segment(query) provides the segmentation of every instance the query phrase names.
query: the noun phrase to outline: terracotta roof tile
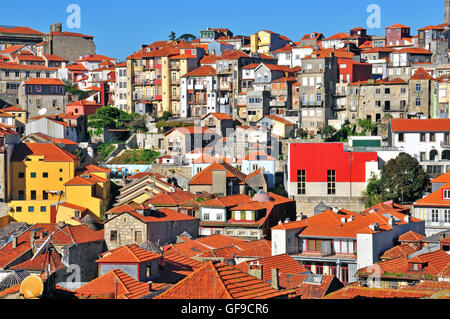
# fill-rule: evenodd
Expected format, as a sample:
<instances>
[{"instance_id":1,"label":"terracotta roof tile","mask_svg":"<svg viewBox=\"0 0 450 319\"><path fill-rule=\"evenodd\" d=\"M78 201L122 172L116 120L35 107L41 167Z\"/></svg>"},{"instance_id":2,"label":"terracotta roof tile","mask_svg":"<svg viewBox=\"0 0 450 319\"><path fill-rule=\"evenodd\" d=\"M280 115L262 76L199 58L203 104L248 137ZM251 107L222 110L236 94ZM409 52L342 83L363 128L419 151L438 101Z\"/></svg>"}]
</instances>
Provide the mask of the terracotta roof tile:
<instances>
[{"instance_id":1,"label":"terracotta roof tile","mask_svg":"<svg viewBox=\"0 0 450 319\"><path fill-rule=\"evenodd\" d=\"M133 245L128 245L111 250L101 254L101 258L95 261L98 263L118 263L116 264L125 263L141 263L146 262L152 260L161 258L161 255L139 248L136 244L131 244Z\"/></svg>"},{"instance_id":2,"label":"terracotta roof tile","mask_svg":"<svg viewBox=\"0 0 450 319\"><path fill-rule=\"evenodd\" d=\"M115 269L93 280L81 287L75 290L74 293L80 298L87 298L98 299L102 298L107 299L138 299L150 294L148 283L139 282L119 269Z\"/></svg>"},{"instance_id":3,"label":"terracotta roof tile","mask_svg":"<svg viewBox=\"0 0 450 319\"><path fill-rule=\"evenodd\" d=\"M285 296L291 292L290 290L278 290L272 289L270 285L236 269L230 265L225 263L220 263L214 264L210 262L158 296L157 299L267 299Z\"/></svg>"}]
</instances>

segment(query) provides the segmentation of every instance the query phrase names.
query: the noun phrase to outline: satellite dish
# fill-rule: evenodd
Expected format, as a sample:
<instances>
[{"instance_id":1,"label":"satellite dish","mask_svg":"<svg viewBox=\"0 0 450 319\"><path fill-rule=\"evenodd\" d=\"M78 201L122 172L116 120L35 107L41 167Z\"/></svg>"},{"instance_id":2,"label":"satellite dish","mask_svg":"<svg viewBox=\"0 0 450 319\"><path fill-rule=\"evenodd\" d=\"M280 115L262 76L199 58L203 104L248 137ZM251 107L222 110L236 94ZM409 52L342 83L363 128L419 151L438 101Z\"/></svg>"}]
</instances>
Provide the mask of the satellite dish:
<instances>
[{"instance_id":1,"label":"satellite dish","mask_svg":"<svg viewBox=\"0 0 450 319\"><path fill-rule=\"evenodd\" d=\"M20 286L20 294L26 299L37 299L42 295L44 287L42 279L39 277L34 275L30 275L32 276L29 276L23 280Z\"/></svg>"},{"instance_id":2,"label":"satellite dish","mask_svg":"<svg viewBox=\"0 0 450 319\"><path fill-rule=\"evenodd\" d=\"M44 109L40 109L38 113L40 113L38 114L42 116L45 115L47 112L47 108L42 108Z\"/></svg>"}]
</instances>

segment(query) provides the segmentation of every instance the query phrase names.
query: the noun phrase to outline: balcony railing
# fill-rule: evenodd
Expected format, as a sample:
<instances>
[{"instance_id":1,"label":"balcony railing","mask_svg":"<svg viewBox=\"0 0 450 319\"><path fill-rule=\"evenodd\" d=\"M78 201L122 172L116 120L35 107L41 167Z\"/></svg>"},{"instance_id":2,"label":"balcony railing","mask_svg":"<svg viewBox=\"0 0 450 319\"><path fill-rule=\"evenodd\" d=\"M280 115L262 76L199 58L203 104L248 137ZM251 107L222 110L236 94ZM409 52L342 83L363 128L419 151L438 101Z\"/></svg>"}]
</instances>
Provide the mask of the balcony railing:
<instances>
[{"instance_id":1,"label":"balcony railing","mask_svg":"<svg viewBox=\"0 0 450 319\"><path fill-rule=\"evenodd\" d=\"M302 106L319 106L323 107L324 103L323 101L301 101L300 104Z\"/></svg>"}]
</instances>

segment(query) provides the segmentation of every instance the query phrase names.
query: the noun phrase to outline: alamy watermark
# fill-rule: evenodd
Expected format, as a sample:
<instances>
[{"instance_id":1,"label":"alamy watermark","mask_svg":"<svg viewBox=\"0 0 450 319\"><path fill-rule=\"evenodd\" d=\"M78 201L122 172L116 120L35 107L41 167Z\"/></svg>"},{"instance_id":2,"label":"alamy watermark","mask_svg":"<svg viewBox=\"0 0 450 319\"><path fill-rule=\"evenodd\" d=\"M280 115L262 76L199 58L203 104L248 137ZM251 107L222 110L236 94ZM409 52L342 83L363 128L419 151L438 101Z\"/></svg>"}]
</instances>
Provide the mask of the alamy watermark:
<instances>
[{"instance_id":1,"label":"alamy watermark","mask_svg":"<svg viewBox=\"0 0 450 319\"><path fill-rule=\"evenodd\" d=\"M367 18L366 24L369 29L377 28L381 28L381 9L379 5L375 4L371 4L367 7L366 12L371 14Z\"/></svg>"},{"instance_id":2,"label":"alamy watermark","mask_svg":"<svg viewBox=\"0 0 450 319\"><path fill-rule=\"evenodd\" d=\"M67 28L72 29L80 29L81 27L81 9L79 5L75 4L71 4L67 6L66 11L66 12L70 14L66 20Z\"/></svg>"}]
</instances>

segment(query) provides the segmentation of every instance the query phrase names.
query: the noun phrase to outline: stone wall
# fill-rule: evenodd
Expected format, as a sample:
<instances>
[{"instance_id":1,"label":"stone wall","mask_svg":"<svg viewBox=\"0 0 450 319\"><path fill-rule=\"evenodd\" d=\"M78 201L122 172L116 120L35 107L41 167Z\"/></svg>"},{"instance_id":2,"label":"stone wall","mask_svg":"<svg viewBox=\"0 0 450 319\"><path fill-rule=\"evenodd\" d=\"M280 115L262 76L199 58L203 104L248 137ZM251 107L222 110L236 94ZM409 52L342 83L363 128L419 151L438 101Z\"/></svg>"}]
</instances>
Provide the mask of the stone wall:
<instances>
[{"instance_id":1,"label":"stone wall","mask_svg":"<svg viewBox=\"0 0 450 319\"><path fill-rule=\"evenodd\" d=\"M78 60L81 56L88 55L94 55L96 51L94 42L81 37L57 36L52 38L51 45L52 43L51 53L50 53L61 57L66 60L73 61Z\"/></svg>"},{"instance_id":2,"label":"stone wall","mask_svg":"<svg viewBox=\"0 0 450 319\"><path fill-rule=\"evenodd\" d=\"M306 197L299 197L295 196L294 199L297 203L297 217L301 217L303 213L303 215L310 217L314 215L314 209L320 202L324 202L328 206L333 208L335 207L355 212L360 212L366 209L363 197Z\"/></svg>"}]
</instances>

